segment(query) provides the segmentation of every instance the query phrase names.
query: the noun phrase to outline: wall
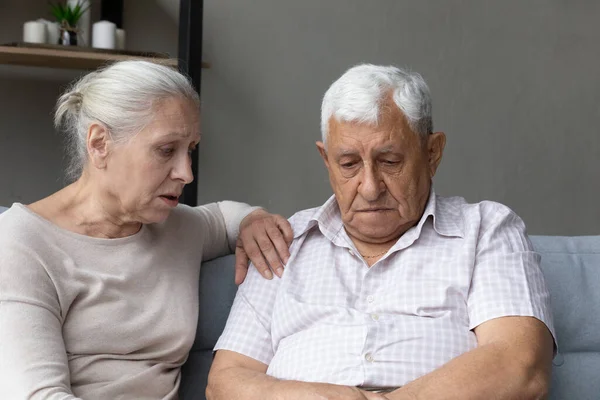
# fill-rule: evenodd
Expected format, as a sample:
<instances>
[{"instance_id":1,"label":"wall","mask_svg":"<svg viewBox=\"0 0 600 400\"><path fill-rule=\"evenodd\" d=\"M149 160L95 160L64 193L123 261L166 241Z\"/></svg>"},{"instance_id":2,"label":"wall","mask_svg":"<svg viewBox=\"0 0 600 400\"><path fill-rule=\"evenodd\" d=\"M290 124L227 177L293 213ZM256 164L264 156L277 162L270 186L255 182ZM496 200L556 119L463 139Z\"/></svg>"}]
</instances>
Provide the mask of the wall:
<instances>
[{"instance_id":1,"label":"wall","mask_svg":"<svg viewBox=\"0 0 600 400\"><path fill-rule=\"evenodd\" d=\"M433 91L435 127L448 133L448 147L435 183L438 193L464 196L470 201L490 199L508 204L524 218L532 234L599 234L600 219L600 134L600 50L599 2L578 0L486 1L311 0L284 2L273 0L205 0L204 52L212 68L203 72L202 140L200 154L199 194L201 203L229 197L263 205L287 216L297 210L320 205L331 194L325 171L313 143L319 139L319 110L322 93L345 69L359 62L407 66L423 74Z\"/></svg>"},{"instance_id":2,"label":"wall","mask_svg":"<svg viewBox=\"0 0 600 400\"><path fill-rule=\"evenodd\" d=\"M204 52L212 68L203 72L203 135L200 154L199 195L201 203L227 198L260 204L287 216L299 209L320 205L331 193L324 168L313 144L319 137L319 107L323 91L348 67L359 62L406 65L422 73L433 89L435 126L448 134L448 147L435 183L440 194L461 195L472 201L491 199L510 205L524 218L533 234L598 234L600 208L596 206L600 193L600 101L599 2L592 0L471 1L343 0L284 2L273 0L204 0ZM51 129L51 110L62 87L80 72L0 66L0 204L33 201L62 187L62 138ZM124 14L129 49L177 52L177 33L174 0L126 0ZM5 0L0 3L0 43L19 40L23 21L46 15L47 2L35 0ZM97 1L93 13L99 13Z\"/></svg>"}]
</instances>

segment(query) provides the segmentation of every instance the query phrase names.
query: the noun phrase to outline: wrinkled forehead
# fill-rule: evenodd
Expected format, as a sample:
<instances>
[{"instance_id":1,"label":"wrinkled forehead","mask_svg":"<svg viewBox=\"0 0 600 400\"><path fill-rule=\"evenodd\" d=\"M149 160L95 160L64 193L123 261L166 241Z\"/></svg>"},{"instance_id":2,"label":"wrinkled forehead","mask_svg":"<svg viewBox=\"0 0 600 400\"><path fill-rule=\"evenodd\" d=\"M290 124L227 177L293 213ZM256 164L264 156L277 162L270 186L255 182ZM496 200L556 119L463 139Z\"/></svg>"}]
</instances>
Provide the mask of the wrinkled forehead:
<instances>
[{"instance_id":1,"label":"wrinkled forehead","mask_svg":"<svg viewBox=\"0 0 600 400\"><path fill-rule=\"evenodd\" d=\"M200 116L198 107L192 103L183 99L169 99L158 104L155 108L153 116L147 130L156 140L163 136L168 136L174 139L187 139L192 140L199 139L200 133Z\"/></svg>"},{"instance_id":2,"label":"wrinkled forehead","mask_svg":"<svg viewBox=\"0 0 600 400\"><path fill-rule=\"evenodd\" d=\"M335 117L330 118L329 123L329 134L327 146L329 151L336 149L337 152L345 152L354 151L358 148L377 148L377 151L383 152L406 147L412 147L414 143L421 143L420 136L412 130L402 112L396 108L397 111L392 111L382 112L376 123L366 122L353 120L349 121L345 121Z\"/></svg>"}]
</instances>

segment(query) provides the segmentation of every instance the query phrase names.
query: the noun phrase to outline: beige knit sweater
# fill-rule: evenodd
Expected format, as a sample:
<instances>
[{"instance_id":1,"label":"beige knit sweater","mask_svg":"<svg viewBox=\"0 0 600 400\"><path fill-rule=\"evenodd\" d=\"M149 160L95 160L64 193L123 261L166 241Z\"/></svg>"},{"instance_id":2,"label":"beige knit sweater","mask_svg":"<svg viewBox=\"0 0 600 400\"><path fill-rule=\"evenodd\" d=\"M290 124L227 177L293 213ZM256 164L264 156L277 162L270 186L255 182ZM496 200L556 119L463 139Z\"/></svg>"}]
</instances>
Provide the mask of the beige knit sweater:
<instances>
[{"instance_id":1,"label":"beige knit sweater","mask_svg":"<svg viewBox=\"0 0 600 400\"><path fill-rule=\"evenodd\" d=\"M242 203L222 202L194 208L179 205L164 223L146 225L136 234L126 238L112 239L92 238L61 229L20 204L14 204L12 208L0 215L0 400L36 399L42 400L107 399L113 400L176 399L180 378L180 367L185 361L194 339L198 312L198 280L201 260L229 253L235 244L239 223L253 209Z\"/></svg>"}]
</instances>

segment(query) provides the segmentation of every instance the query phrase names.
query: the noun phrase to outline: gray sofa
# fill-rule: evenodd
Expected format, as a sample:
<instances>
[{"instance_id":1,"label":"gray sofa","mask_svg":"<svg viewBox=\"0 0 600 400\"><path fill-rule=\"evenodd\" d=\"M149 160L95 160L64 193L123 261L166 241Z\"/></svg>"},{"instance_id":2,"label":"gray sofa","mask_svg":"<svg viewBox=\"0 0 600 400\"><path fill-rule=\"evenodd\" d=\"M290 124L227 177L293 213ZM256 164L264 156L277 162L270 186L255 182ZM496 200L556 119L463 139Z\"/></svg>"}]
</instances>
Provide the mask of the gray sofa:
<instances>
[{"instance_id":1,"label":"gray sofa","mask_svg":"<svg viewBox=\"0 0 600 400\"><path fill-rule=\"evenodd\" d=\"M551 293L555 324L559 345L559 352L554 360L550 400L600 400L600 317L594 313L600 310L600 236L570 237L531 236L534 247L542 256L542 267ZM203 400L207 376L212 359L212 349L224 326L237 289L234 283L234 256L227 256L203 263L201 270L199 292L200 306L196 339L188 359L183 368L180 395L180 400Z\"/></svg>"}]
</instances>

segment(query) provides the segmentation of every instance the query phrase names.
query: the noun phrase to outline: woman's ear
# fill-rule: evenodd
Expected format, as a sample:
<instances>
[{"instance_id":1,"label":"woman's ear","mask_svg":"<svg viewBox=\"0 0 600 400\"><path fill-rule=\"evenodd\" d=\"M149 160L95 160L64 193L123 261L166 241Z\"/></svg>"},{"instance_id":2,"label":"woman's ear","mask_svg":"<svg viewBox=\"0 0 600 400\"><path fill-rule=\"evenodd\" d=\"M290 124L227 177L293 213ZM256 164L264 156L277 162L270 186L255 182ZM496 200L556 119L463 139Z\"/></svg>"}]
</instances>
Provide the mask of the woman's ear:
<instances>
[{"instance_id":1,"label":"woman's ear","mask_svg":"<svg viewBox=\"0 0 600 400\"><path fill-rule=\"evenodd\" d=\"M97 123L92 123L88 129L86 142L88 155L91 164L98 169L103 169L105 168L111 142L111 138L110 133L104 125Z\"/></svg>"}]
</instances>

